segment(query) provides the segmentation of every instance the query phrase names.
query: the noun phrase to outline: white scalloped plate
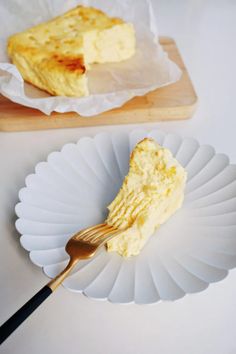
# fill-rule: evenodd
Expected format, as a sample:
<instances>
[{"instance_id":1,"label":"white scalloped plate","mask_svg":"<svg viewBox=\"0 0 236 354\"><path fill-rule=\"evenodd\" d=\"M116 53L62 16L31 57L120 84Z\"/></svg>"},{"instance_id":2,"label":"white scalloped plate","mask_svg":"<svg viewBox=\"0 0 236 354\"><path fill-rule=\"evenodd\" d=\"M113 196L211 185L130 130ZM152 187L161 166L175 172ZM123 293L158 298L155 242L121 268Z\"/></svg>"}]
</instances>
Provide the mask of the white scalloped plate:
<instances>
[{"instance_id":1,"label":"white scalloped plate","mask_svg":"<svg viewBox=\"0 0 236 354\"><path fill-rule=\"evenodd\" d=\"M182 297L186 294L202 291L211 283L221 280L226 276L229 269L236 266L236 165L230 165L228 157L222 154L216 154L211 146L200 146L195 139L183 139L176 135L163 133L158 130L150 131L136 130L128 134L123 133L115 134L101 133L92 138L86 137L79 140L77 144L66 144L60 152L54 152L49 155L47 161L36 164L35 173L26 177L26 187L21 189L19 193L20 202L16 206L16 212L19 218L16 222L16 227L22 236L20 240L23 247L29 251L32 262L43 268L45 274L52 278L64 268L69 258L63 247L74 232L86 227L103 221L107 213L106 207L117 193L128 170L129 155L136 143L146 136L151 136L164 146L169 148L183 166L187 169L188 175L186 194L183 207L157 231L150 240L139 256L125 259L114 253L107 253L104 248L90 261L81 261L74 273L63 282L64 286L70 290L84 293L88 296L97 299L106 299L115 303L131 303L147 304L163 300L174 300Z\"/></svg>"}]
</instances>

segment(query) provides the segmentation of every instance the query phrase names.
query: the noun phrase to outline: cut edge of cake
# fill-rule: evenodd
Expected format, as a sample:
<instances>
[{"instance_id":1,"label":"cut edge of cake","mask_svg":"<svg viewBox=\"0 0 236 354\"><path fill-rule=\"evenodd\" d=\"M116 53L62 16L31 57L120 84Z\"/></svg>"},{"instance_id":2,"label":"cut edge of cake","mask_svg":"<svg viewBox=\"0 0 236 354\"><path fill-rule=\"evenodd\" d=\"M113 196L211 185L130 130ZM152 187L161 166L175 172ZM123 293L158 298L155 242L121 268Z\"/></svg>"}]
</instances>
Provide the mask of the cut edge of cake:
<instances>
[{"instance_id":1,"label":"cut edge of cake","mask_svg":"<svg viewBox=\"0 0 236 354\"><path fill-rule=\"evenodd\" d=\"M184 189L187 175L184 169L172 155L168 149L162 147L153 140L154 139L146 138L138 143L131 154L129 171L118 194L108 207L109 213L106 222L110 225L114 226L122 230L121 234L107 243L107 250L110 252L114 251L122 256L127 257L138 255L150 237L159 226L164 223L181 207L184 197ZM140 152L143 147L144 151L142 157ZM161 181L158 185L158 177ZM155 172L155 168L160 170ZM155 178L151 176L156 174ZM142 170L145 166L146 170ZM147 149L147 154L144 150Z\"/></svg>"}]
</instances>

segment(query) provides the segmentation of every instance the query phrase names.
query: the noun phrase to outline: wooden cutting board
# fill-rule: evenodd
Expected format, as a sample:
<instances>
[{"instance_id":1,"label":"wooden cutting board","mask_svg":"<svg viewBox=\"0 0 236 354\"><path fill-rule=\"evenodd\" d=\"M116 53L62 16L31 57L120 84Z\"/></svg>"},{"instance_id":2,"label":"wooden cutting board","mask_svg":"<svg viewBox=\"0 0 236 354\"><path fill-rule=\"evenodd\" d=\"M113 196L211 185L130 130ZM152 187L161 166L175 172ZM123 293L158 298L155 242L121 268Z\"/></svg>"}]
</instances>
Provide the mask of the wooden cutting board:
<instances>
[{"instance_id":1,"label":"wooden cutting board","mask_svg":"<svg viewBox=\"0 0 236 354\"><path fill-rule=\"evenodd\" d=\"M64 113L58 113L54 112L49 116L35 109L29 108L12 102L6 98L0 95L0 131L18 131L37 130L72 127L119 124L128 124L146 122L152 122L164 120L172 120L187 119L191 117L196 109L197 97L187 71L174 40L167 37L161 37L160 42L170 58L179 65L183 72L181 79L177 82L149 93L145 96L133 98L121 107L109 111L92 117L80 117L76 112Z\"/></svg>"}]
</instances>

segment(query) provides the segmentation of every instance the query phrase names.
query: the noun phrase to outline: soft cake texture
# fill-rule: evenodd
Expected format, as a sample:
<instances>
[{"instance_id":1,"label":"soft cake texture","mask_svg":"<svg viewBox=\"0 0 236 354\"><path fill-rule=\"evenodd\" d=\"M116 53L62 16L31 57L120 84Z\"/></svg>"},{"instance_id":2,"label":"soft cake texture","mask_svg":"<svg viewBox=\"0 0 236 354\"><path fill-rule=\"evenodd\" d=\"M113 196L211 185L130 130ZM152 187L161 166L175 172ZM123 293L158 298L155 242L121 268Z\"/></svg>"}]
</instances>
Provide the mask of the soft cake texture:
<instances>
[{"instance_id":1,"label":"soft cake texture","mask_svg":"<svg viewBox=\"0 0 236 354\"><path fill-rule=\"evenodd\" d=\"M118 194L111 204L108 206L109 214L106 222L124 231L121 234L107 243L107 247L108 251L115 251L124 257L128 257L134 255L138 255L149 238L159 226L165 222L175 211L181 207L184 196L184 189L186 181L186 172L173 156L169 150L160 146L152 139L146 138L137 144L131 155L129 173L125 178L122 186Z\"/></svg>"},{"instance_id":2,"label":"soft cake texture","mask_svg":"<svg viewBox=\"0 0 236 354\"><path fill-rule=\"evenodd\" d=\"M95 63L118 62L129 58L135 53L135 35L133 25L125 22L121 19L117 18L111 18L101 11L91 7L79 6L56 18L10 37L8 43L8 54L12 61L17 67L25 80L46 91L53 95L74 96L85 96L89 94L88 90L86 72L90 63Z\"/></svg>"}]
</instances>

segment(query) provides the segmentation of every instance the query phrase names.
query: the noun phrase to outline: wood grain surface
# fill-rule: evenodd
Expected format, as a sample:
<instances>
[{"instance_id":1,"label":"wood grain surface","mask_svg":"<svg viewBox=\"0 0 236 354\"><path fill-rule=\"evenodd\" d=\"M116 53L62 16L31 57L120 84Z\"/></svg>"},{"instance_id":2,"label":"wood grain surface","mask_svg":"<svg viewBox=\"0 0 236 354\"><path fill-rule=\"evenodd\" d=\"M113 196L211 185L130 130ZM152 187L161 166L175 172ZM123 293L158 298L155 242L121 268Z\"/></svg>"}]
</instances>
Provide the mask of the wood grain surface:
<instances>
[{"instance_id":1,"label":"wood grain surface","mask_svg":"<svg viewBox=\"0 0 236 354\"><path fill-rule=\"evenodd\" d=\"M0 95L0 131L18 131L37 130L86 126L139 123L144 122L152 122L164 120L172 120L187 119L191 117L195 110L197 102L197 97L189 76L174 40L167 37L161 37L160 42L171 59L179 65L183 72L181 79L177 82L149 93L145 96L133 98L121 107L106 112L92 117L80 117L76 112L62 113L53 112L49 117L38 110L26 107L12 102L6 98Z\"/></svg>"}]
</instances>

